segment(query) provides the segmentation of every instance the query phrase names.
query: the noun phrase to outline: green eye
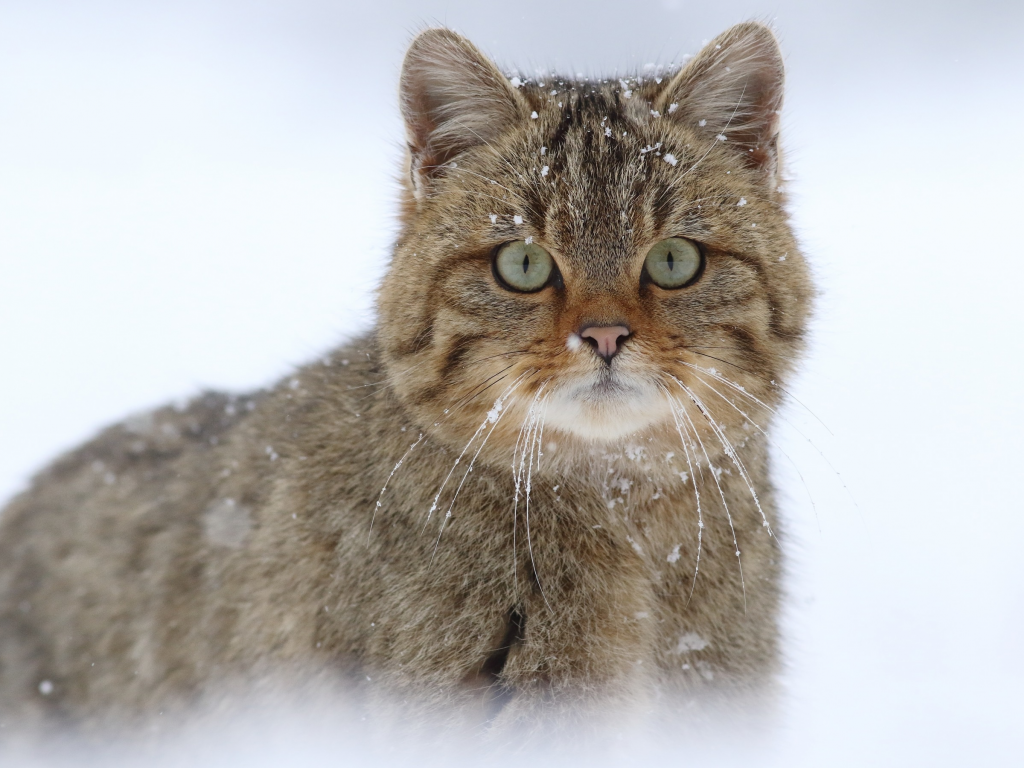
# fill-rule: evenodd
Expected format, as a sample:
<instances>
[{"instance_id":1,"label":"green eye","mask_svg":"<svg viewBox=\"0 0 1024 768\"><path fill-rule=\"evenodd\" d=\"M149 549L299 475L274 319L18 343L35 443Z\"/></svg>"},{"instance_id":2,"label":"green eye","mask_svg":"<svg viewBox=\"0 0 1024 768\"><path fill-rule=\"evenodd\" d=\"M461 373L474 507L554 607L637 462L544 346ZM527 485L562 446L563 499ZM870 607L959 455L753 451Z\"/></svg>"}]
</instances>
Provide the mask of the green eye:
<instances>
[{"instance_id":1,"label":"green eye","mask_svg":"<svg viewBox=\"0 0 1024 768\"><path fill-rule=\"evenodd\" d=\"M502 246L495 259L494 265L497 275L506 286L514 290L524 292L533 292L541 289L547 284L554 268L554 262L549 253L538 245L521 241L516 241Z\"/></svg>"},{"instance_id":2,"label":"green eye","mask_svg":"<svg viewBox=\"0 0 1024 768\"><path fill-rule=\"evenodd\" d=\"M664 289L680 288L692 282L700 273L703 261L701 252L694 242L683 238L668 238L654 245L649 251L645 261L645 268L652 282Z\"/></svg>"}]
</instances>

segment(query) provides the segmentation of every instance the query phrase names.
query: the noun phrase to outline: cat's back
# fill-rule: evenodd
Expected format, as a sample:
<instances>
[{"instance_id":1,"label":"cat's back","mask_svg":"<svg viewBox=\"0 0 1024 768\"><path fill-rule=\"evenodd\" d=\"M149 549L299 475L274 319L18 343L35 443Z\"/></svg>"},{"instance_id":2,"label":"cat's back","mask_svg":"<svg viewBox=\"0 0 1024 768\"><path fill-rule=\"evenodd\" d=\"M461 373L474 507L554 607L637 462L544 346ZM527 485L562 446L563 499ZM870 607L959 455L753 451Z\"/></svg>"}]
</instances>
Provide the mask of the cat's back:
<instances>
[{"instance_id":1,"label":"cat's back","mask_svg":"<svg viewBox=\"0 0 1024 768\"><path fill-rule=\"evenodd\" d=\"M371 359L348 365L352 351L341 348L334 366L325 360L295 374L314 387L298 389L292 376L271 390L243 396L207 392L186 403L130 417L56 460L0 513L0 726L35 714L80 719L83 703L114 702L129 709L172 696L188 696L220 666L231 663L235 649L226 640L244 620L236 586L251 578L253 556L266 527L263 517L285 468L292 425L306 420L302 412L321 409L325 397L357 400L373 377Z\"/></svg>"},{"instance_id":2,"label":"cat's back","mask_svg":"<svg viewBox=\"0 0 1024 768\"><path fill-rule=\"evenodd\" d=\"M88 693L69 676L61 679L70 659L88 660L88 666L145 666L140 639L148 633L141 623L159 621L155 608L191 577L187 560L180 562L184 553L197 551L195 540L202 534L202 513L215 480L209 469L222 444L252 414L257 398L207 393L180 407L171 406L132 417L107 429L90 442L66 454L36 476L30 487L5 508L0 519L0 701L41 709L47 702ZM101 668L92 679L103 680Z\"/></svg>"}]
</instances>

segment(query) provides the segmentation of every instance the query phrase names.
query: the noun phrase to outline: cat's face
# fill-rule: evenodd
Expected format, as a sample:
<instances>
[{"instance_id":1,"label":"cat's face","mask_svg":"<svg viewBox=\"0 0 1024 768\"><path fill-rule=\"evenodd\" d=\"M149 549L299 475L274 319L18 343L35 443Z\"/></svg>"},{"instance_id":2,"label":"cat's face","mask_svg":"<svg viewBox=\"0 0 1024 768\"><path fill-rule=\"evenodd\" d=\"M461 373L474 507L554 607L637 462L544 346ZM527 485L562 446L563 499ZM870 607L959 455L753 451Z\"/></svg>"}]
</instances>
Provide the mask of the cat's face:
<instances>
[{"instance_id":1,"label":"cat's face","mask_svg":"<svg viewBox=\"0 0 1024 768\"><path fill-rule=\"evenodd\" d=\"M466 42L443 30L424 33L410 51L403 83L411 152L403 231L381 296L381 334L388 371L399 394L425 424L453 424L456 438L475 427L500 398L500 408L519 410L504 438L513 438L531 407L543 409L547 431L581 443L606 443L639 434L669 431L705 410L722 425L737 423L736 385L768 404L778 401L774 384L788 368L803 335L809 290L804 264L787 223L778 187L776 135L782 71L772 72L777 52L767 30L749 24L755 39L725 35L677 76L576 83L555 77L511 84ZM750 45L771 43L771 50L752 52Z\"/></svg>"}]
</instances>

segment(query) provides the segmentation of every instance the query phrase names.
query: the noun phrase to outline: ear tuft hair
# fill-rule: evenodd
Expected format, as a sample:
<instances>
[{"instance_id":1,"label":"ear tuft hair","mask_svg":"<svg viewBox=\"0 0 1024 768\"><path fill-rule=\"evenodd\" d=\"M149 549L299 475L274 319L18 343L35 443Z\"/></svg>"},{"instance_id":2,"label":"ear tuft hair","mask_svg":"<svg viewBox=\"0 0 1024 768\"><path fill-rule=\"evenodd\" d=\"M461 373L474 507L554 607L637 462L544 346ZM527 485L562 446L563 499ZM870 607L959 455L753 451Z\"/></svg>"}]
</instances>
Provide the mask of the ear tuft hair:
<instances>
[{"instance_id":1,"label":"ear tuft hair","mask_svg":"<svg viewBox=\"0 0 1024 768\"><path fill-rule=\"evenodd\" d=\"M779 112L783 100L784 65L776 38L769 28L759 23L748 22L734 26L712 41L672 79L657 101L659 111L714 136L724 136L728 146L742 152L748 164L775 176L778 169L778 150Z\"/></svg>"},{"instance_id":2,"label":"ear tuft hair","mask_svg":"<svg viewBox=\"0 0 1024 768\"><path fill-rule=\"evenodd\" d=\"M415 194L419 196L437 167L442 166L467 149L488 143L518 121L525 120L529 111L525 100L491 61L466 39L447 28L427 29L416 37L405 56L400 82L401 111L406 125L411 164L410 172Z\"/></svg>"}]
</instances>

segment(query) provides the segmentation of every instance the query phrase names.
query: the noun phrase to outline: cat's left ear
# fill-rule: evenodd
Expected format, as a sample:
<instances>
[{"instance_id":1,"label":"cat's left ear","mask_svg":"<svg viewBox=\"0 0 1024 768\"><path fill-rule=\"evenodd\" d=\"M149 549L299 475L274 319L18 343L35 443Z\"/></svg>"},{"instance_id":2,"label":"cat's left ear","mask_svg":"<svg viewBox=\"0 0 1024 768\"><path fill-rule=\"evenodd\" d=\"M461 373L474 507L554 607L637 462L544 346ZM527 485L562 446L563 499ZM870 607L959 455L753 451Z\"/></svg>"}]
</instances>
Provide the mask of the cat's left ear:
<instances>
[{"instance_id":1,"label":"cat's left ear","mask_svg":"<svg viewBox=\"0 0 1024 768\"><path fill-rule=\"evenodd\" d=\"M405 57L400 82L401 108L406 127L411 161L410 176L414 192L418 197L438 168L469 148L488 143L516 124L528 121L529 109L526 101L494 64L466 39L448 29L437 28L424 31L415 38Z\"/></svg>"},{"instance_id":2,"label":"cat's left ear","mask_svg":"<svg viewBox=\"0 0 1024 768\"><path fill-rule=\"evenodd\" d=\"M761 24L749 22L734 26L712 41L673 78L656 101L656 109L661 113L714 136L742 154L747 164L765 171L774 178L778 171L778 153L779 112L783 100L784 66L780 49L772 30Z\"/></svg>"}]
</instances>

